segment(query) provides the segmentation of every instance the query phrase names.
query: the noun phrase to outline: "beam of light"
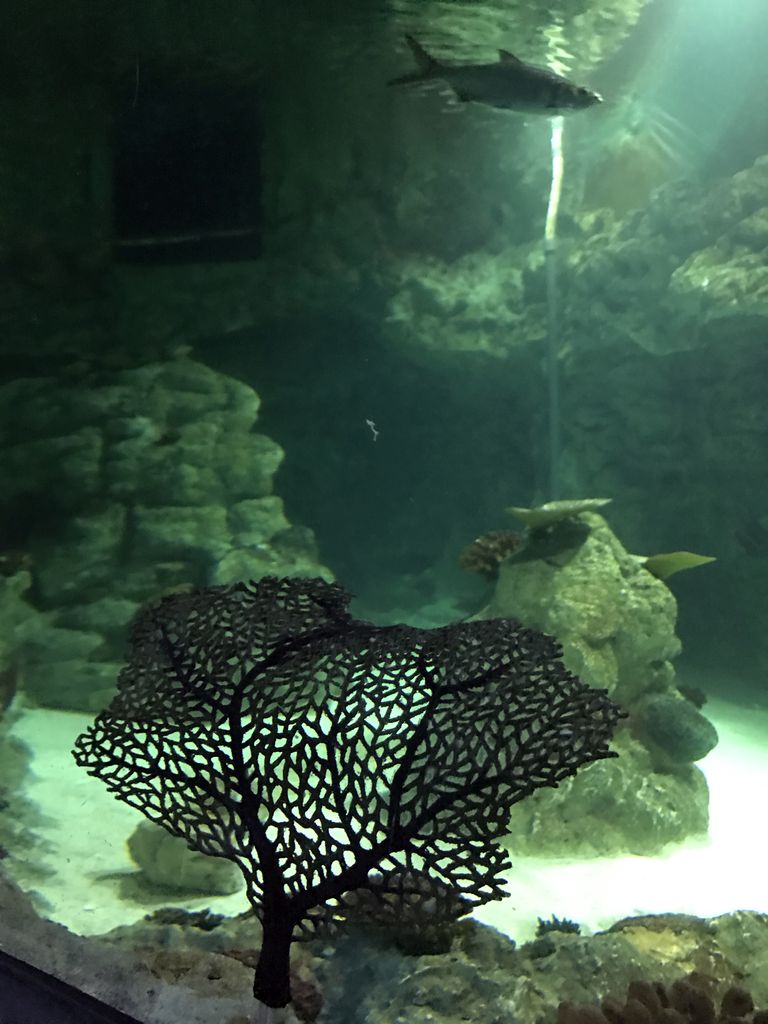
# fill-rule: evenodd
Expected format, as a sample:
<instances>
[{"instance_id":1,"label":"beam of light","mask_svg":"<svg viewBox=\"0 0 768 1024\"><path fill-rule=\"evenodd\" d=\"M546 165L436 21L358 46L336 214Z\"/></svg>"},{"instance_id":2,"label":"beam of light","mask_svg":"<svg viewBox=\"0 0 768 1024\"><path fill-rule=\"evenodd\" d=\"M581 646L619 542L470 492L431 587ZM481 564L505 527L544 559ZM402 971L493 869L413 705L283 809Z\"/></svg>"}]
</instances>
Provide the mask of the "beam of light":
<instances>
[{"instance_id":1,"label":"beam of light","mask_svg":"<svg viewBox=\"0 0 768 1024\"><path fill-rule=\"evenodd\" d=\"M557 500L560 495L560 397L558 356L559 352L559 297L557 283L556 249L557 237L557 219L561 196L564 170L563 135L563 116L551 118L551 183L545 223L544 240L546 271L547 318L548 431L548 456L549 500Z\"/></svg>"},{"instance_id":2,"label":"beam of light","mask_svg":"<svg viewBox=\"0 0 768 1024\"><path fill-rule=\"evenodd\" d=\"M564 119L562 115L551 118L551 183L545 223L545 241L547 249L556 242L557 219L561 196L564 170L563 135Z\"/></svg>"}]
</instances>

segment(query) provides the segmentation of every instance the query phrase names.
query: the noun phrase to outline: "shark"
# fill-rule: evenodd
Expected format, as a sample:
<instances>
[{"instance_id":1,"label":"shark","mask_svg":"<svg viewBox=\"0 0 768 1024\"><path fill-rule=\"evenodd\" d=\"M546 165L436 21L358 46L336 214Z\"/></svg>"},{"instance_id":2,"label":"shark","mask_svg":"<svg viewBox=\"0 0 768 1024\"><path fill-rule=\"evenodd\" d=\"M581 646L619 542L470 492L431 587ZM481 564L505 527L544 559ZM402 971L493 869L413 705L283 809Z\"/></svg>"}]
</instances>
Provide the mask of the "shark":
<instances>
[{"instance_id":1,"label":"shark","mask_svg":"<svg viewBox=\"0 0 768 1024\"><path fill-rule=\"evenodd\" d=\"M435 59L412 35L406 35L405 39L414 56L417 67L415 71L390 80L387 84L392 86L421 84L437 81L446 82L459 100L465 103L473 102L500 109L551 116L570 111L586 109L602 102L602 96L586 87L578 85L551 70L527 63L507 50L499 50L499 61L485 64L451 64Z\"/></svg>"}]
</instances>

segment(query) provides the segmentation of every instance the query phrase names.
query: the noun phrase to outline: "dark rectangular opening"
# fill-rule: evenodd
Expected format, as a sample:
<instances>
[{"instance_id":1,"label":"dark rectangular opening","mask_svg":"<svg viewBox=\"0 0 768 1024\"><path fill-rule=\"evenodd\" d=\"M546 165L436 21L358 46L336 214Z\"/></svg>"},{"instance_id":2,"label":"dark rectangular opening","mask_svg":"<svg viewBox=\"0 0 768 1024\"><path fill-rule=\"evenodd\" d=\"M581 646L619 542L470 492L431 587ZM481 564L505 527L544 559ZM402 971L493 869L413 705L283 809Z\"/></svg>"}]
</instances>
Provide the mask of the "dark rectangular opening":
<instances>
[{"instance_id":1,"label":"dark rectangular opening","mask_svg":"<svg viewBox=\"0 0 768 1024\"><path fill-rule=\"evenodd\" d=\"M133 75L126 77L117 91L114 124L114 170L113 193L116 260L140 263L171 263L257 259L261 250L261 125L256 85L224 79L212 71L184 73L138 64Z\"/></svg>"}]
</instances>

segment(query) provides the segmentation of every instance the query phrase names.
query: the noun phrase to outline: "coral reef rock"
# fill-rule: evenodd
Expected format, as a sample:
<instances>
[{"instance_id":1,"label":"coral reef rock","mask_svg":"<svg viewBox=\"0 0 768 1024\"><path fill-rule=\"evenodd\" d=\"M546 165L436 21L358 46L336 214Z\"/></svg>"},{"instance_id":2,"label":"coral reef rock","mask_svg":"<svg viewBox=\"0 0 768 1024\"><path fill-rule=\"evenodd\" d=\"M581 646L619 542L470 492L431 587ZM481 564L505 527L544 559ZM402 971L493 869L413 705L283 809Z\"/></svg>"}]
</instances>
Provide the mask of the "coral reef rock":
<instances>
[{"instance_id":1,"label":"coral reef rock","mask_svg":"<svg viewBox=\"0 0 768 1024\"><path fill-rule=\"evenodd\" d=\"M502 564L494 596L483 612L483 617L509 616L557 637L564 649L564 658L570 669L595 687L605 687L615 699L626 706L649 690L660 691L672 685L674 678L672 661L680 652L680 642L675 633L676 601L670 590L646 570L636 556L628 553L600 515L589 511L575 517L588 528L585 537L553 557L537 559L515 559Z\"/></svg>"},{"instance_id":2,"label":"coral reef rock","mask_svg":"<svg viewBox=\"0 0 768 1024\"><path fill-rule=\"evenodd\" d=\"M710 919L670 914L623 919L606 932L590 936L550 932L546 954L533 942L517 947L511 939L473 920L462 922L448 952L411 956L382 941L379 932L358 926L335 937L324 936L293 946L291 968L296 1005L273 1015L276 1023L343 1021L347 1024L440 1024L517 1022L521 1024L554 1024L561 1002L595 1006L605 998L624 1001L629 985L673 986L694 972L707 981L706 995L734 1016L751 1003L758 1007L768 1006L768 915L739 912ZM0 948L81 987L86 976L89 990L124 1011L160 1024L183 1020L193 1024L252 1018L252 963L261 942L260 924L247 914L235 918L165 909L99 937L83 938L37 916L28 897L0 876ZM732 988L746 985L750 991L734 993Z\"/></svg>"},{"instance_id":3,"label":"coral reef rock","mask_svg":"<svg viewBox=\"0 0 768 1024\"><path fill-rule=\"evenodd\" d=\"M38 616L27 600L27 596L32 581L30 572L26 569L21 569L9 575L0 575L0 721L12 703L18 688L22 670L22 650L23 638L26 631L33 630Z\"/></svg>"},{"instance_id":4,"label":"coral reef rock","mask_svg":"<svg viewBox=\"0 0 768 1024\"><path fill-rule=\"evenodd\" d=\"M766 200L768 177L768 157L762 157L748 168L711 186L679 181L660 189L646 208L632 212L606 234L593 236L573 259L573 284L567 318L576 337L591 338L598 346L624 339L657 354L696 349L705 341L731 346L734 336L764 330L768 317L768 272L763 255L768 237L768 207Z\"/></svg>"},{"instance_id":5,"label":"coral reef rock","mask_svg":"<svg viewBox=\"0 0 768 1024\"><path fill-rule=\"evenodd\" d=\"M676 602L670 590L643 567L642 560L627 552L600 514L586 511L575 518L586 532L575 536L572 546L552 544L542 558L515 558L501 565L495 593L483 616L509 616L557 637L563 647L565 664L593 686L607 688L615 700L631 711L646 694L676 694L672 661L681 648L675 632ZM565 781L557 791L539 792L513 810L507 844L515 852L601 853L627 851L648 855L670 842L707 831L708 819L708 791L705 779L687 754L664 764L636 737L621 729L613 746L621 753L619 759L587 768L578 779Z\"/></svg>"},{"instance_id":6,"label":"coral reef rock","mask_svg":"<svg viewBox=\"0 0 768 1024\"><path fill-rule=\"evenodd\" d=\"M557 790L542 790L514 808L510 820L510 833L502 842L513 854L599 855L628 852L638 855L652 855L669 843L707 832L709 792L704 774L693 765L680 766L673 772L661 769L661 761L624 730L618 734L612 748L620 754L617 759L591 766L577 779L564 781Z\"/></svg>"},{"instance_id":7,"label":"coral reef rock","mask_svg":"<svg viewBox=\"0 0 768 1024\"><path fill-rule=\"evenodd\" d=\"M28 569L19 569L8 575L0 575L0 859L15 877L28 881L39 879L34 829L40 818L39 809L23 794L32 755L27 745L12 733L15 714L14 702L23 674L23 648L25 635L37 627L39 616L26 599L32 581ZM16 563L16 559L9 559L7 564Z\"/></svg>"},{"instance_id":8,"label":"coral reef rock","mask_svg":"<svg viewBox=\"0 0 768 1024\"><path fill-rule=\"evenodd\" d=\"M749 978L751 996L757 1006L768 1004L768 984L764 970L768 949L768 919L761 914L737 913L709 920L670 915L627 920L617 929L591 936L551 933L548 956L533 942L517 948L511 940L488 928L467 921L448 955L406 958L370 945L370 955L365 955L366 936L358 934L328 951L316 968L328 1009L349 1024L409 1024L516 1021L520 1024L554 1024L561 1001L593 1005L605 996L623 997L629 985L639 980L671 986L693 971L710 977L709 995L719 1002L730 988Z\"/></svg>"},{"instance_id":9,"label":"coral reef rock","mask_svg":"<svg viewBox=\"0 0 768 1024\"><path fill-rule=\"evenodd\" d=\"M170 834L159 825L146 821L140 823L127 840L129 852L145 878L153 885L173 891L200 894L228 895L238 891L242 886L242 877L236 865L222 858L210 857L188 848L184 840Z\"/></svg>"},{"instance_id":10,"label":"coral reef rock","mask_svg":"<svg viewBox=\"0 0 768 1024\"><path fill-rule=\"evenodd\" d=\"M29 553L32 588L41 616L37 628L26 630L23 687L34 700L49 706L95 710L109 700L123 653L128 625L141 605L174 590L272 573L331 575L318 561L310 531L293 528L284 515L281 500L272 493L272 478L284 455L277 443L253 430L259 410L259 396L248 386L183 356L174 360L118 371L79 365L60 377L23 378L0 386L0 474L5 482L0 521L16 547Z\"/></svg>"}]
</instances>

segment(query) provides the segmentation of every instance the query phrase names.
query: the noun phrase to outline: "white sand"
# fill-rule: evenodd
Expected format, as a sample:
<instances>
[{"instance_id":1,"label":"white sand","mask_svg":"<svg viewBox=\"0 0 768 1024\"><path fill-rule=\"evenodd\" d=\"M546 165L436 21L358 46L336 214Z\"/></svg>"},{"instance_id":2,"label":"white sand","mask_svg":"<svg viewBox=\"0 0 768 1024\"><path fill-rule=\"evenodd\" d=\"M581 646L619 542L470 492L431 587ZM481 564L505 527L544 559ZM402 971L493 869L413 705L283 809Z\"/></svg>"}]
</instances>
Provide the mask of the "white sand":
<instances>
[{"instance_id":1,"label":"white sand","mask_svg":"<svg viewBox=\"0 0 768 1024\"><path fill-rule=\"evenodd\" d=\"M82 714L36 709L23 712L11 731L33 750L32 777L25 788L26 797L35 803L47 820L38 833L43 844L38 861L56 873L35 885L35 891L43 898L44 915L83 935L101 933L119 925L131 923L160 906L178 906L193 910L209 907L215 912L237 914L248 908L244 895L192 898L182 894L177 900L165 892L148 895L139 902L122 891L123 882L138 869L128 855L125 841L144 816L116 799L99 780L92 778L76 765L71 753L76 737L88 727L92 717Z\"/></svg>"},{"instance_id":2,"label":"white sand","mask_svg":"<svg viewBox=\"0 0 768 1024\"><path fill-rule=\"evenodd\" d=\"M768 912L768 876L764 851L768 848L768 710L750 710L719 702L709 702L706 712L718 728L721 743L700 765L707 777L711 793L709 837L674 847L661 856L607 858L573 861L517 857L509 879L510 898L484 907L476 916L522 942L532 937L538 917L565 916L581 922L587 929L599 929L628 914L681 911L706 917L740 908ZM48 819L40 830L41 860L55 872L36 887L47 904L46 915L82 934L93 934L136 920L158 906L177 905L193 910L207 907L221 913L237 913L247 907L243 896L168 899L167 893L140 899L125 892L125 878L135 870L125 848L125 840L142 816L113 798L102 784L78 769L69 753L76 737L90 722L86 715L38 710L25 710L12 730L34 750L33 773L26 792Z\"/></svg>"},{"instance_id":3,"label":"white sand","mask_svg":"<svg viewBox=\"0 0 768 1024\"><path fill-rule=\"evenodd\" d=\"M627 915L667 912L689 913L706 917L741 909L768 912L768 877L765 852L768 841L768 710L748 709L710 700L705 713L715 723L721 740L716 748L698 764L706 776L710 790L710 835L671 847L661 855L651 857L629 856L573 861L517 858L509 878L510 898L481 908L476 917L523 942L532 937L538 917L563 916L578 921L588 930L600 930Z\"/></svg>"}]
</instances>

